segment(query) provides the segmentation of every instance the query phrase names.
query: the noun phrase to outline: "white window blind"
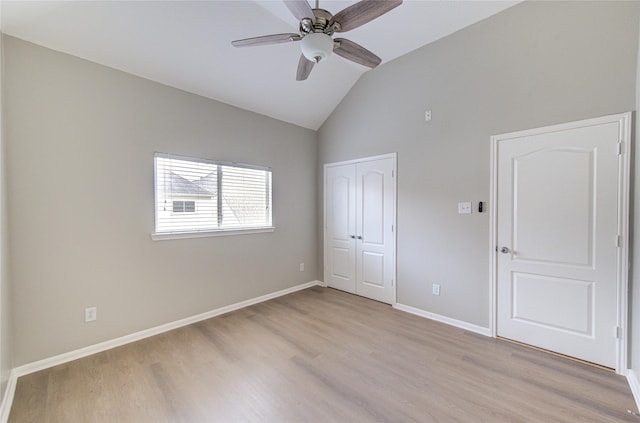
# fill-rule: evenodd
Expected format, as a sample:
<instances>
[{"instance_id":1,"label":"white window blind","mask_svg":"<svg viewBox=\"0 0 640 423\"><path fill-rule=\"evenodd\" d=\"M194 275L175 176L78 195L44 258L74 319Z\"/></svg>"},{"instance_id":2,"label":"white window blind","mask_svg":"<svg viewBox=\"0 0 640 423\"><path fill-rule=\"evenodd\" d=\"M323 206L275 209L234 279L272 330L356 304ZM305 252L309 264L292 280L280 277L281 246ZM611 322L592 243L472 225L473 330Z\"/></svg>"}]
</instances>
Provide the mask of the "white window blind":
<instances>
[{"instance_id":1,"label":"white window blind","mask_svg":"<svg viewBox=\"0 0 640 423\"><path fill-rule=\"evenodd\" d=\"M221 231L227 229L236 230L272 227L272 173L271 168L239 164L232 164L203 159L185 157L161 153L155 153L155 233L162 234Z\"/></svg>"}]
</instances>

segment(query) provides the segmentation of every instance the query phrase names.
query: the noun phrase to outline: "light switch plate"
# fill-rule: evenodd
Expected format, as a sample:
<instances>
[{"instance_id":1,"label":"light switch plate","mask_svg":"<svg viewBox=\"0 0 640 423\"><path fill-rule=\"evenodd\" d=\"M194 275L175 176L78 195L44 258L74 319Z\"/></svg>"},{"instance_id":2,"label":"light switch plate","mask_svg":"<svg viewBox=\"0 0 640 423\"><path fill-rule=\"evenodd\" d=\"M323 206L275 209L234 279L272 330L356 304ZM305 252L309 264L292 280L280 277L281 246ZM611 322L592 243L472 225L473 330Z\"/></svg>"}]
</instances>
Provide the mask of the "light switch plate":
<instances>
[{"instance_id":1,"label":"light switch plate","mask_svg":"<svg viewBox=\"0 0 640 423\"><path fill-rule=\"evenodd\" d=\"M90 307L85 309L85 322L89 322L97 320L97 307Z\"/></svg>"},{"instance_id":2,"label":"light switch plate","mask_svg":"<svg viewBox=\"0 0 640 423\"><path fill-rule=\"evenodd\" d=\"M459 202L458 205L458 213L461 214L471 214L472 212L472 203L470 202Z\"/></svg>"},{"instance_id":3,"label":"light switch plate","mask_svg":"<svg viewBox=\"0 0 640 423\"><path fill-rule=\"evenodd\" d=\"M435 282L432 286L432 294L436 296L439 296L440 294L440 284L435 284Z\"/></svg>"}]
</instances>

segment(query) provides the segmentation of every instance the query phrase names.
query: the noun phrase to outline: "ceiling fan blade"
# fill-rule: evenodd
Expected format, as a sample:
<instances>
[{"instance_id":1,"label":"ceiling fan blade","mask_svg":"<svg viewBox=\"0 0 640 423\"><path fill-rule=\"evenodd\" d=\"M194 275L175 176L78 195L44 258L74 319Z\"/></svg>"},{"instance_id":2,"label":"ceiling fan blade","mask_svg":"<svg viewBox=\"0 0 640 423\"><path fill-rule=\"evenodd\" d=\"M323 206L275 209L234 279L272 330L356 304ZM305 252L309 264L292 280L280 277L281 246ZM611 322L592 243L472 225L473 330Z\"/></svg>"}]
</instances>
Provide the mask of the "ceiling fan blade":
<instances>
[{"instance_id":1,"label":"ceiling fan blade","mask_svg":"<svg viewBox=\"0 0 640 423\"><path fill-rule=\"evenodd\" d=\"M334 48L334 53L335 53L344 58L368 67L373 68L377 67L381 62L380 56L379 57L363 47L349 40L341 38L334 39L334 44L338 46Z\"/></svg>"},{"instance_id":2,"label":"ceiling fan blade","mask_svg":"<svg viewBox=\"0 0 640 423\"><path fill-rule=\"evenodd\" d=\"M284 0L285 4L291 12L299 21L305 18L309 18L315 24L315 16L311 7L306 0Z\"/></svg>"},{"instance_id":3,"label":"ceiling fan blade","mask_svg":"<svg viewBox=\"0 0 640 423\"><path fill-rule=\"evenodd\" d=\"M307 79L313 68L315 64L315 62L309 60L303 55L301 55L298 65L296 79L298 81L302 81Z\"/></svg>"},{"instance_id":4,"label":"ceiling fan blade","mask_svg":"<svg viewBox=\"0 0 640 423\"><path fill-rule=\"evenodd\" d=\"M236 47L243 47L252 46L273 44L282 43L301 40L299 39L303 38L298 34L292 33L287 34L277 34L250 38L232 41L232 45Z\"/></svg>"},{"instance_id":5,"label":"ceiling fan blade","mask_svg":"<svg viewBox=\"0 0 640 423\"><path fill-rule=\"evenodd\" d=\"M330 24L338 23L341 27L335 32L345 32L356 28L367 23L388 12L401 4L403 0L361 0L361 1L338 12L332 19Z\"/></svg>"}]
</instances>

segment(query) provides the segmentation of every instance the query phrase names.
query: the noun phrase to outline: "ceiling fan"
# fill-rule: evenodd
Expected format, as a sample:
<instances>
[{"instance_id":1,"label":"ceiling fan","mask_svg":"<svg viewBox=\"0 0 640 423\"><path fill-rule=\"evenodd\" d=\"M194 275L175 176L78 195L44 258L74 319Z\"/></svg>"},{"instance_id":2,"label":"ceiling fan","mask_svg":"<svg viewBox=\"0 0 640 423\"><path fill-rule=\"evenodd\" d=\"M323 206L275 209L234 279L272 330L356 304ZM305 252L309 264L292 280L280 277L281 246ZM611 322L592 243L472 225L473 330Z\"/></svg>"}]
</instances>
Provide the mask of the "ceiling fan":
<instances>
[{"instance_id":1,"label":"ceiling fan","mask_svg":"<svg viewBox=\"0 0 640 423\"><path fill-rule=\"evenodd\" d=\"M332 38L332 34L349 31L365 24L388 12L401 4L403 0L363 0L346 8L334 15L326 10L319 8L319 0L316 0L315 9L311 8L307 0L283 0L287 7L300 22L300 33L287 33L262 36L232 41L232 45L236 47L242 47L273 44L297 41L301 41L302 54L298 64L296 79L300 81L307 79L314 65L325 59L333 52L344 58L368 67L374 68L381 63L381 59L370 51L352 41L342 38Z\"/></svg>"}]
</instances>

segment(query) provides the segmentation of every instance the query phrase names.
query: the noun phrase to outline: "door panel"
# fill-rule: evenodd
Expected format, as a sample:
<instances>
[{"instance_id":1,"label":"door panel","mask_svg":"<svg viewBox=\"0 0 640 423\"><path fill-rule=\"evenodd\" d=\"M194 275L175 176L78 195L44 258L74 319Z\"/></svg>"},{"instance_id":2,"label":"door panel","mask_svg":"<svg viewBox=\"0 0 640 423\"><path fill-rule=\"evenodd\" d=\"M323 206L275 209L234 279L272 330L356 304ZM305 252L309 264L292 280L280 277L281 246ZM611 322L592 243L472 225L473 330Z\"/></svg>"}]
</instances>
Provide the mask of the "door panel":
<instances>
[{"instance_id":1,"label":"door panel","mask_svg":"<svg viewBox=\"0 0 640 423\"><path fill-rule=\"evenodd\" d=\"M376 244L380 245L384 244L384 213L385 204L384 200L385 190L384 182L385 176L379 169L371 169L365 174L361 174L358 182L360 182L362 193L361 201L362 227L362 236L366 239L368 244Z\"/></svg>"},{"instance_id":2,"label":"door panel","mask_svg":"<svg viewBox=\"0 0 640 423\"><path fill-rule=\"evenodd\" d=\"M594 151L582 149L556 149L552 148L513 158L513 190L514 194L513 209L514 219L513 246L517 259L551 262L562 264L591 265L593 252L593 234L595 210L595 172Z\"/></svg>"},{"instance_id":3,"label":"door panel","mask_svg":"<svg viewBox=\"0 0 640 423\"><path fill-rule=\"evenodd\" d=\"M363 251L362 256L362 270L363 268L362 283L365 284L372 285L379 288L384 288L384 254L376 253L369 251Z\"/></svg>"},{"instance_id":4,"label":"door panel","mask_svg":"<svg viewBox=\"0 0 640 423\"><path fill-rule=\"evenodd\" d=\"M520 322L534 324L552 329L559 329L582 335L593 336L593 282L520 273L514 273L512 292L512 318ZM553 292L553 301L549 301L549 292ZM540 307L540 304L545 304L545 307Z\"/></svg>"},{"instance_id":5,"label":"door panel","mask_svg":"<svg viewBox=\"0 0 640 423\"><path fill-rule=\"evenodd\" d=\"M620 132L620 122L608 122L595 125L591 124L561 131L545 132L502 140L498 143L497 215L498 245L509 249L497 255L497 288L498 294L497 335L610 367L616 366L617 288L618 183L619 167L618 145Z\"/></svg>"},{"instance_id":6,"label":"door panel","mask_svg":"<svg viewBox=\"0 0 640 423\"><path fill-rule=\"evenodd\" d=\"M351 175L337 174L331 181L331 203L333 206L331 215L332 219L331 231L333 239L344 241L348 241L350 233L353 233L353 226L350 222L353 216L353 206L352 202L353 190L353 178L350 178Z\"/></svg>"},{"instance_id":7,"label":"door panel","mask_svg":"<svg viewBox=\"0 0 640 423\"><path fill-rule=\"evenodd\" d=\"M336 166L327 168L325 177L326 195L326 204L325 208L326 220L325 255L330 258L327 262L328 266L325 278L328 286L355 294L356 284L355 274L356 270L355 261L356 257L355 242L355 215L356 211L355 204L355 169L351 166Z\"/></svg>"},{"instance_id":8,"label":"door panel","mask_svg":"<svg viewBox=\"0 0 640 423\"><path fill-rule=\"evenodd\" d=\"M347 248L333 247L332 250L332 255L331 259L333 264L332 269L332 274L334 277L341 278L344 280L353 279L353 257L351 249Z\"/></svg>"}]
</instances>

